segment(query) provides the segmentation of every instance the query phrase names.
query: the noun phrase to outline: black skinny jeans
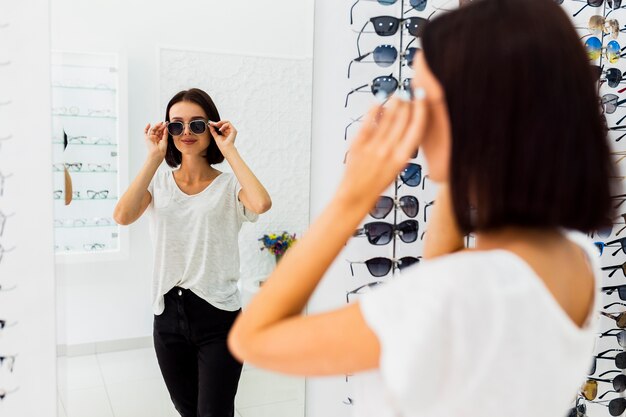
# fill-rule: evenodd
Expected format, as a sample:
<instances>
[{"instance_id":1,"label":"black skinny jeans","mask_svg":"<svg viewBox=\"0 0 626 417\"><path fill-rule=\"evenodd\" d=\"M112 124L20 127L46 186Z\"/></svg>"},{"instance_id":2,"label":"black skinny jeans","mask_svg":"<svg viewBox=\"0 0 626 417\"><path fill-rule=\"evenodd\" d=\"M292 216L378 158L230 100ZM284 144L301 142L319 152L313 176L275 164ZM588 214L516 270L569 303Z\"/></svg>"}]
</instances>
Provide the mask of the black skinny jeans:
<instances>
[{"instance_id":1,"label":"black skinny jeans","mask_svg":"<svg viewBox=\"0 0 626 417\"><path fill-rule=\"evenodd\" d=\"M231 355L226 344L227 335L240 310L232 312L218 309L196 295L191 290L175 287L164 296L165 310L161 315L155 315L153 336L158 362L168 390L175 407L182 417L234 417L234 401L242 368L242 364Z\"/></svg>"}]
</instances>

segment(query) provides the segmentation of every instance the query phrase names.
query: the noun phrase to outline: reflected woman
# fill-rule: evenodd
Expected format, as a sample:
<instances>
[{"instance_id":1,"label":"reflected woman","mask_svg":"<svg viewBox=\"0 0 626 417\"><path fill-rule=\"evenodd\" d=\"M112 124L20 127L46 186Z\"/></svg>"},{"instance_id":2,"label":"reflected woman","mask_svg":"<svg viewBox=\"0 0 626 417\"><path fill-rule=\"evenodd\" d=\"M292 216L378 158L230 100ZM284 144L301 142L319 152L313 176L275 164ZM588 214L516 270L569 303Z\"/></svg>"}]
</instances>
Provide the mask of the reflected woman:
<instances>
[{"instance_id":1,"label":"reflected woman","mask_svg":"<svg viewBox=\"0 0 626 417\"><path fill-rule=\"evenodd\" d=\"M221 121L217 108L208 94L197 88L177 93L166 106L166 121L144 127L149 156L140 172L120 199L114 211L114 219L121 225L132 224L150 207L154 255L153 283L154 341L158 362L173 403L182 417L234 417L234 400L243 365L229 354L225 338L241 309L237 283L239 276L238 232L245 221L257 221L258 215L270 209L271 201L269 194L244 161L235 146L237 131L230 121ZM226 159L235 174L221 172L213 167ZM157 170L164 159L173 170Z\"/></svg>"}]
</instances>

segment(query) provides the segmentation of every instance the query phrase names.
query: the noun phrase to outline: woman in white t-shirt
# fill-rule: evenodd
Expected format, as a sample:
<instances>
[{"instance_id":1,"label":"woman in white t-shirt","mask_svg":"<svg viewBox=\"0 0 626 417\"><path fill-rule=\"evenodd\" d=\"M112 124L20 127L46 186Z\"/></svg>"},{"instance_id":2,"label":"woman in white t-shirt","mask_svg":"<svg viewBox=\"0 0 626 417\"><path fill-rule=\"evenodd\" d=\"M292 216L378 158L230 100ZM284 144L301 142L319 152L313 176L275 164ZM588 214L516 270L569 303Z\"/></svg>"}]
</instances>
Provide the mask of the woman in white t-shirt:
<instances>
[{"instance_id":1,"label":"woman in white t-shirt","mask_svg":"<svg viewBox=\"0 0 626 417\"><path fill-rule=\"evenodd\" d=\"M241 308L237 282L239 278L238 233L244 221L256 221L257 216L270 208L271 200L266 190L243 160L235 147L236 129L229 121L222 121L215 105L207 93L197 88L176 93L167 105L165 121L145 128L148 157L142 169L115 207L114 219L120 224L127 225L135 221L149 208L154 251L153 281L154 341L158 362L173 403L182 417L234 417L234 401L242 366L229 352L226 345L226 337ZM221 163L225 158L235 174L218 171L211 165ZM173 170L157 170L164 159Z\"/></svg>"},{"instance_id":2,"label":"woman in white t-shirt","mask_svg":"<svg viewBox=\"0 0 626 417\"><path fill-rule=\"evenodd\" d=\"M567 15L551 0L476 0L463 8L441 15L427 24L421 37L422 51L414 58L413 97L401 93L384 107L373 107L349 150L344 176L334 197L301 240L291 249L232 329L228 344L235 356L258 366L296 375L354 375L355 391L350 401L357 416L388 417L449 416L512 417L564 417L590 367L595 336L593 323L600 296L595 290L600 278L597 252L584 235L612 221L610 180L614 170L593 76L586 53ZM363 295L343 309L305 316L301 313L316 286L378 198L392 184L418 147L429 167L429 179L439 184L438 195L429 217L422 263L402 270L399 278L376 278L389 283ZM470 232L476 236L476 248L466 250L462 237Z\"/></svg>"}]
</instances>

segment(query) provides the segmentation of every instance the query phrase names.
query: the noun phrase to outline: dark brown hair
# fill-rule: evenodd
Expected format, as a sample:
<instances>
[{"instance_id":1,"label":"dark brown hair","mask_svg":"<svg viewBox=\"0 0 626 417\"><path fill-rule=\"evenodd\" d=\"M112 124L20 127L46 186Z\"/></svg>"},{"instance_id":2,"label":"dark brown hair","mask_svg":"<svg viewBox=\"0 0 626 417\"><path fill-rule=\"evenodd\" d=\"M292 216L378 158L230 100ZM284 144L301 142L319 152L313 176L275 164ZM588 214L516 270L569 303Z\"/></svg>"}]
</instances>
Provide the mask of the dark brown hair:
<instances>
[{"instance_id":1,"label":"dark brown hair","mask_svg":"<svg viewBox=\"0 0 626 417\"><path fill-rule=\"evenodd\" d=\"M172 97L167 106L165 120L169 122L170 118L169 113L172 106L177 103L184 101L194 103L200 106L206 114L209 120L216 122L221 120L219 113L212 99L207 93L200 89L194 88L181 91ZM182 154L175 146L172 136L168 132L168 145L165 158L166 162L170 167L174 168L180 165L182 160ZM221 163L225 159L209 132L210 143L207 149L205 157L209 165Z\"/></svg>"},{"instance_id":2,"label":"dark brown hair","mask_svg":"<svg viewBox=\"0 0 626 417\"><path fill-rule=\"evenodd\" d=\"M452 145L450 164L450 184L455 215L463 232L492 230L504 226L518 226L544 228L560 227L589 232L604 226L613 215L609 177L614 175L606 129L603 125L595 82L587 55L567 15L553 0L474 0L471 4L436 18L426 28L421 41L428 66L444 88L451 125Z\"/></svg>"}]
</instances>

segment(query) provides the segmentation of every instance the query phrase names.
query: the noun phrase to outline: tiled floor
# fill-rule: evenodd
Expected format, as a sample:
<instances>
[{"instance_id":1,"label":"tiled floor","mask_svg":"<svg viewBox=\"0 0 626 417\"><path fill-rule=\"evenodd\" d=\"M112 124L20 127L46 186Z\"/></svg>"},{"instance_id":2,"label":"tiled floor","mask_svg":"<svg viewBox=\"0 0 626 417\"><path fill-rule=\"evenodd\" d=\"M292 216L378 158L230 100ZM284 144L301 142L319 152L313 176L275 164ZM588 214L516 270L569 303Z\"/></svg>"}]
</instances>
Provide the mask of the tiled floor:
<instances>
[{"instance_id":1,"label":"tiled floor","mask_svg":"<svg viewBox=\"0 0 626 417\"><path fill-rule=\"evenodd\" d=\"M83 356L58 358L59 391L58 410L58 417L179 417L170 400L157 364L153 348ZM304 417L304 380L270 373L256 369L244 369L235 402L237 411L237 417Z\"/></svg>"}]
</instances>

